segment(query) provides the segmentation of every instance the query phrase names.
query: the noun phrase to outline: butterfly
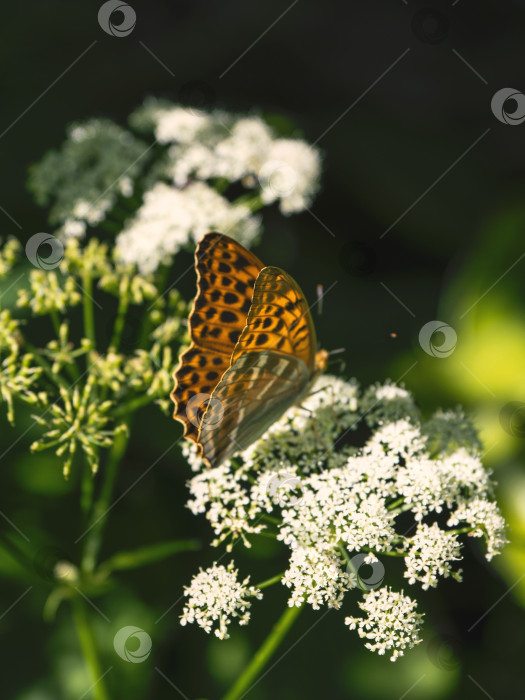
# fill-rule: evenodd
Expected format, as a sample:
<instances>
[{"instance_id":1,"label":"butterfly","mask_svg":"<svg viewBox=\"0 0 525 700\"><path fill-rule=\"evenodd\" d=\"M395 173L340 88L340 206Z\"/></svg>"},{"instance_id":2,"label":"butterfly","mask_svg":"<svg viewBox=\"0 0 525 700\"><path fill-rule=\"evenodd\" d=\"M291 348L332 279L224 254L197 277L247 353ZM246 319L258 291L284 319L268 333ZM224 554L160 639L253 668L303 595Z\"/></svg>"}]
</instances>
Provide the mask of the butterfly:
<instances>
[{"instance_id":1,"label":"butterfly","mask_svg":"<svg viewBox=\"0 0 525 700\"><path fill-rule=\"evenodd\" d=\"M184 436L197 444L197 452L208 466L217 466L254 442L290 407L304 399L316 377L326 368L328 352L324 350L316 351L316 333L306 300L297 283L281 268L264 265L257 257L232 238L212 231L201 239L195 252L195 266L197 274L197 293L188 320L192 344L181 355L173 376L176 383L170 397L175 405L173 417L184 425Z\"/></svg>"}]
</instances>

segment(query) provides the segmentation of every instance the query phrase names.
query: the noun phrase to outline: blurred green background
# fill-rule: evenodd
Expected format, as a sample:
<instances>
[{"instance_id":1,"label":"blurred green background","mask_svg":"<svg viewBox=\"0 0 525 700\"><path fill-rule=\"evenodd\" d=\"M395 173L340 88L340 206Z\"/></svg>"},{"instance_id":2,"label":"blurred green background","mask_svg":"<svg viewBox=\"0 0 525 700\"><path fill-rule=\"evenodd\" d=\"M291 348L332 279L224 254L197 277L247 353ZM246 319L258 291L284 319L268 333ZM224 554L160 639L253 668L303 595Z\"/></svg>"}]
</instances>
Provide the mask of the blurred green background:
<instances>
[{"instance_id":1,"label":"blurred green background","mask_svg":"<svg viewBox=\"0 0 525 700\"><path fill-rule=\"evenodd\" d=\"M334 370L363 383L402 378L425 412L463 404L481 431L488 468L493 468L512 543L489 567L473 542L465 546L464 584L449 581L418 596L427 614L424 643L395 664L364 650L361 641L343 625L343 613L305 611L281 648L289 652L247 695L252 700L329 697L367 700L519 697L525 642L525 521L524 418L516 413L513 437L501 424L500 412L510 401L525 401L525 127L499 123L490 110L491 95L505 86L525 90L524 51L525 2L316 1L250 3L195 0L135 2L137 26L129 37L117 39L104 34L97 23L98 2L27 1L3 6L0 51L2 107L0 122L0 231L23 239L47 228L46 212L36 207L25 187L28 166L63 141L67 123L98 115L121 122L147 95L190 100L208 107L281 114L296 122L309 142L317 142L325 157L323 188L311 211L285 220L276 209L265 210L265 235L256 253L266 262L288 269L313 301L317 284L334 285L315 324L324 348L346 348ZM28 454L31 430L0 460L0 510L31 538L34 575L22 569L3 551L0 555L2 612L32 587L1 620L2 699L36 700L80 698L90 684L67 606L60 609L54 626L42 621L42 606L52 586L45 573L57 558L74 558L80 520L74 482L64 483L55 457ZM92 612L114 698L177 698L167 676L186 698L218 697L246 663L284 607L287 593L279 587L268 590L247 628L234 628L230 640L221 643L197 629L179 627L181 589L201 565L212 563L220 553L205 546L136 572L122 572L119 589L96 601L109 622ZM111 511L103 555L165 539L194 536L206 543L212 538L208 525L185 510L187 467L176 447ZM151 408L142 410L117 487L120 496L171 443L180 427ZM261 581L282 569L284 549L263 539L250 552L236 546L233 556L242 573L253 571L252 581ZM131 665L118 658L111 647L114 634L123 625L138 625L152 635L153 651L147 662ZM417 342L422 325L437 318L457 332L457 349L447 358L430 357ZM10 447L13 436L2 416L0 427L0 454ZM195 290L189 274L180 290L190 299ZM192 260L182 254L176 264L182 269Z\"/></svg>"}]
</instances>

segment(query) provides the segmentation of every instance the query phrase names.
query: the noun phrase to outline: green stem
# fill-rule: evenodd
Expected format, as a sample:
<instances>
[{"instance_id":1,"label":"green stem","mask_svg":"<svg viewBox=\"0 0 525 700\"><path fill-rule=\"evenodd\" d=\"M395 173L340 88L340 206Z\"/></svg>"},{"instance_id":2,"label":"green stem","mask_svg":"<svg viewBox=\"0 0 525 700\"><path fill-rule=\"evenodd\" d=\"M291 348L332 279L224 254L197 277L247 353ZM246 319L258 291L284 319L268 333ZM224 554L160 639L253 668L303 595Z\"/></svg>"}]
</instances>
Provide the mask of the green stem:
<instances>
[{"instance_id":1,"label":"green stem","mask_svg":"<svg viewBox=\"0 0 525 700\"><path fill-rule=\"evenodd\" d=\"M127 276L121 280L120 286L119 303L112 336L109 347L115 351L117 351L119 346L121 337L130 300L129 291L129 277Z\"/></svg>"},{"instance_id":2,"label":"green stem","mask_svg":"<svg viewBox=\"0 0 525 700\"><path fill-rule=\"evenodd\" d=\"M60 336L60 324L61 326L60 318L56 310L54 309L50 311L50 316L57 338L61 337Z\"/></svg>"},{"instance_id":3,"label":"green stem","mask_svg":"<svg viewBox=\"0 0 525 700\"><path fill-rule=\"evenodd\" d=\"M91 341L94 350L96 347L96 340L93 303L92 295L93 293L93 281L89 269L85 269L83 273L83 305L84 327L84 335Z\"/></svg>"},{"instance_id":4,"label":"green stem","mask_svg":"<svg viewBox=\"0 0 525 700\"><path fill-rule=\"evenodd\" d=\"M127 447L129 438L127 432L123 431L117 434L106 463L101 491L93 509L91 524L91 528L86 537L81 566L84 572L91 573L95 570L97 558L101 547L103 529L107 520L108 512L119 465Z\"/></svg>"},{"instance_id":5,"label":"green stem","mask_svg":"<svg viewBox=\"0 0 525 700\"><path fill-rule=\"evenodd\" d=\"M113 413L113 418L119 418L137 410L138 409L150 404L155 401L156 397L149 395L145 394L145 395L132 399L118 407Z\"/></svg>"},{"instance_id":6,"label":"green stem","mask_svg":"<svg viewBox=\"0 0 525 700\"><path fill-rule=\"evenodd\" d=\"M5 534L0 532L0 545L23 567L28 570L33 574L35 569L35 565L34 561L18 543Z\"/></svg>"},{"instance_id":7,"label":"green stem","mask_svg":"<svg viewBox=\"0 0 525 700\"><path fill-rule=\"evenodd\" d=\"M70 385L59 373L53 372L51 364L41 355L39 350L25 339L24 340L24 344L27 349L33 356L35 360L44 370L49 379L51 379L57 386L61 386L65 389L69 391Z\"/></svg>"},{"instance_id":8,"label":"green stem","mask_svg":"<svg viewBox=\"0 0 525 700\"><path fill-rule=\"evenodd\" d=\"M81 504L82 510L86 516L89 516L93 502L94 488L94 482L92 469L87 459L84 460L81 484Z\"/></svg>"},{"instance_id":9,"label":"green stem","mask_svg":"<svg viewBox=\"0 0 525 700\"><path fill-rule=\"evenodd\" d=\"M104 673L98 657L97 648L97 644L83 600L79 596L75 596L72 600L73 614L74 620L81 646L83 655L89 667L93 681L91 692L95 700L110 700L110 696L103 677Z\"/></svg>"},{"instance_id":10,"label":"green stem","mask_svg":"<svg viewBox=\"0 0 525 700\"><path fill-rule=\"evenodd\" d=\"M259 589L263 589L281 581L283 576L283 573L281 573L277 575L260 583L255 585L255 588Z\"/></svg>"},{"instance_id":11,"label":"green stem","mask_svg":"<svg viewBox=\"0 0 525 700\"><path fill-rule=\"evenodd\" d=\"M402 497L398 499L390 504L389 503L388 509L389 511L393 510L397 508L402 504L403 504L405 500L404 497Z\"/></svg>"},{"instance_id":12,"label":"green stem","mask_svg":"<svg viewBox=\"0 0 525 700\"><path fill-rule=\"evenodd\" d=\"M300 607L293 606L286 609L247 667L240 676L229 691L223 696L222 700L239 700L252 686L283 640L286 634L302 610L302 606Z\"/></svg>"}]
</instances>

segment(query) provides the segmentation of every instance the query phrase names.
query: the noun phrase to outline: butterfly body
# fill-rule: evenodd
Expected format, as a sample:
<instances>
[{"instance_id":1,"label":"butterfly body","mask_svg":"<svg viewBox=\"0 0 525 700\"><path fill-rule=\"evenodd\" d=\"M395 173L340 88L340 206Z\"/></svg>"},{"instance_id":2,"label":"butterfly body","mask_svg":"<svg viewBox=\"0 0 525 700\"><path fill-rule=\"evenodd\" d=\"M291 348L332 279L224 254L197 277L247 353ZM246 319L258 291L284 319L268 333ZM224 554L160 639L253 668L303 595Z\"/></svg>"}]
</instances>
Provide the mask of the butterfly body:
<instances>
[{"instance_id":1,"label":"butterfly body","mask_svg":"<svg viewBox=\"0 0 525 700\"><path fill-rule=\"evenodd\" d=\"M175 386L171 396L175 404L174 418L183 423L185 436L195 441L200 455L209 466L216 466L253 442L290 407L303 399L316 377L326 367L327 351L315 352L316 342L315 330L305 298L295 281L284 271L275 267L266 267L253 254L231 238L217 233L208 233L200 242L195 255L198 290L189 319L192 344L182 355L174 374Z\"/></svg>"}]
</instances>

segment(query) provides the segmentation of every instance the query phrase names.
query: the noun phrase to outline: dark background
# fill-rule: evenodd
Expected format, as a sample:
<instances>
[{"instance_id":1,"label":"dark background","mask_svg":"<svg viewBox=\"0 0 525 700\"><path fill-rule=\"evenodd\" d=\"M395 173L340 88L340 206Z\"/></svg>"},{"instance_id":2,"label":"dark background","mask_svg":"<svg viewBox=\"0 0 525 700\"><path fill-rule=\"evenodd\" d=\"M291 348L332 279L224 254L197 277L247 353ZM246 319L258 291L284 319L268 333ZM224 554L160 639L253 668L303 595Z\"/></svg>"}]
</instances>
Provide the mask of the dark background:
<instances>
[{"instance_id":1,"label":"dark background","mask_svg":"<svg viewBox=\"0 0 525 700\"><path fill-rule=\"evenodd\" d=\"M511 526L512 545L493 567L486 564L475 544L466 546L465 583L448 582L418 597L428 613L424 644L394 665L363 650L361 641L343 626L344 612L306 611L283 644L286 655L248 695L249 699L339 697L382 699L517 697L525 642L525 585L516 583L524 570L523 441L508 437L497 418L505 403L525 396L523 302L524 208L525 127L501 124L490 111L491 96L504 86L525 90L525 2L428 2L367 0L339 2L166 2L131 3L137 12L137 27L126 39L107 36L97 24L98 2L28 2L3 5L0 51L0 179L1 233L26 238L47 228L46 212L36 207L25 187L28 166L62 143L68 122L104 115L122 124L147 95L194 100L235 112L285 113L324 154L323 188L310 211L286 219L274 208L264 211L265 233L257 252L264 262L288 269L313 301L317 284L331 287L315 325L324 348L347 348L333 371L356 377L363 384L402 377L425 412L462 403L475 418L490 454L486 459L500 483L500 499ZM116 667L107 679L116 697L165 699L179 695L153 667L158 667L188 698L218 697L260 643L285 604L286 591L273 587L255 607L249 628L233 628L232 639L221 643L197 629L179 627L180 602L155 625L199 566L212 562L219 553L206 549L121 577L122 593L99 601L112 626L99 619L107 663ZM2 697L24 700L78 697L86 689L77 641L66 608L60 609L56 626L43 623L40 610L49 590L41 579L24 601L4 619ZM190 472L175 449L111 513L104 553L192 533L206 543L212 538L207 524L184 510L184 482ZM23 445L2 462L1 509L18 514L41 533L35 546L44 559L56 548L75 558L72 533L77 534L76 495L55 476L56 464L39 456L38 475ZM151 442L161 423L154 409L144 410L116 490L121 494L172 442L178 427L166 417L163 443ZM125 664L110 649L114 631L126 623L144 627L153 637L153 654L145 664ZM436 318L455 326L459 349L448 359L429 358L417 343L421 325ZM263 542L250 553L234 551L236 563L257 582L282 569L282 550ZM23 583L6 577L4 610L21 594ZM187 277L181 290L191 299L195 282ZM461 318L466 309L497 282L472 312ZM470 632L466 631L501 597L501 601ZM11 441L2 422L1 446Z\"/></svg>"}]
</instances>

